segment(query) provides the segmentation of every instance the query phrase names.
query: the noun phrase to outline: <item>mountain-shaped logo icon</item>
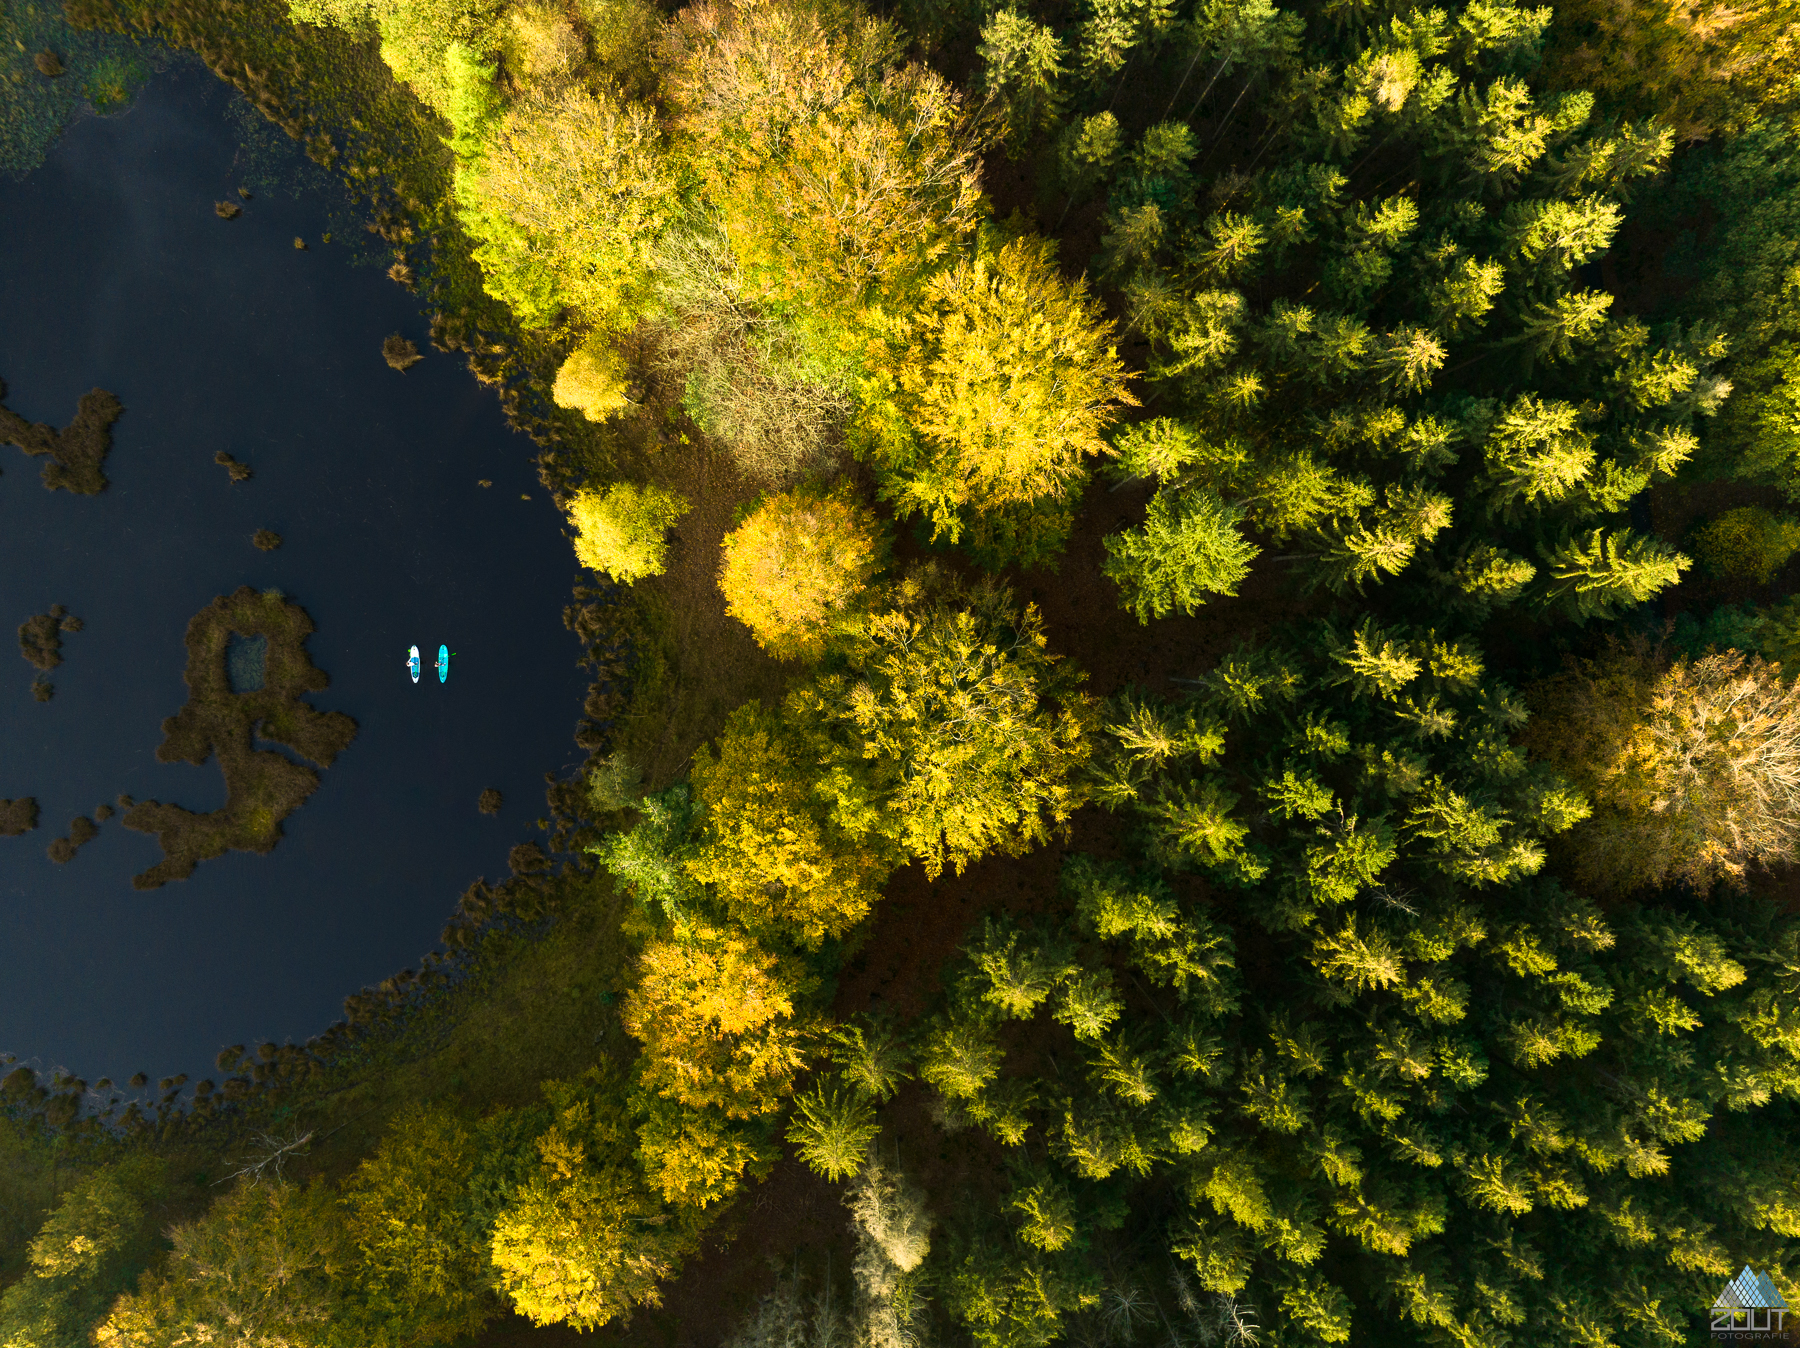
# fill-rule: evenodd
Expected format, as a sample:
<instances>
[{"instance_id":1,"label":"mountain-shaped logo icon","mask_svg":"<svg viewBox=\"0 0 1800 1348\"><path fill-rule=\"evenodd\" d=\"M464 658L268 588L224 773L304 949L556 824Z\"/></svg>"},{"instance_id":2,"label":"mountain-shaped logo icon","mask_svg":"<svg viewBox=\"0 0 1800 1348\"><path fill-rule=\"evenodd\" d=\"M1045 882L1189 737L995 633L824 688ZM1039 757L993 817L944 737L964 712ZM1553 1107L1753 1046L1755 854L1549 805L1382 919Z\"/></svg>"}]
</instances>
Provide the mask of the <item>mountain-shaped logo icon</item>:
<instances>
[{"instance_id":1,"label":"mountain-shaped logo icon","mask_svg":"<svg viewBox=\"0 0 1800 1348\"><path fill-rule=\"evenodd\" d=\"M1741 1272L1727 1283L1714 1304L1715 1310L1738 1309L1787 1309L1787 1304L1768 1276L1746 1265Z\"/></svg>"},{"instance_id":2,"label":"mountain-shaped logo icon","mask_svg":"<svg viewBox=\"0 0 1800 1348\"><path fill-rule=\"evenodd\" d=\"M1727 1282L1711 1308L1711 1331L1715 1340L1750 1338L1788 1341L1785 1327L1786 1301L1767 1274L1759 1272L1747 1264L1741 1272Z\"/></svg>"}]
</instances>

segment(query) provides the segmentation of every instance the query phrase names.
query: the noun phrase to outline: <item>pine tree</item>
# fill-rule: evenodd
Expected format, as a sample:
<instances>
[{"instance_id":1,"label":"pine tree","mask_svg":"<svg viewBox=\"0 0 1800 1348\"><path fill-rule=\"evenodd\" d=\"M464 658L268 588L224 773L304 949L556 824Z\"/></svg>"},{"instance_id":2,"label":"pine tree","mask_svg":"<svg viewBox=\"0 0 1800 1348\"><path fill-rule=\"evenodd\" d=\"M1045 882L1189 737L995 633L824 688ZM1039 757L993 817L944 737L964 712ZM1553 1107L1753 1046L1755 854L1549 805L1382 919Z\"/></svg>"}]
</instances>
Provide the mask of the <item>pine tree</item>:
<instances>
[{"instance_id":1,"label":"pine tree","mask_svg":"<svg viewBox=\"0 0 1800 1348\"><path fill-rule=\"evenodd\" d=\"M1212 594L1233 595L1259 550L1237 531L1243 512L1204 490L1191 490L1174 497L1162 491L1153 499L1142 528L1106 538L1109 557L1101 570L1120 585L1124 603L1145 623L1174 611L1191 614Z\"/></svg>"},{"instance_id":2,"label":"pine tree","mask_svg":"<svg viewBox=\"0 0 1800 1348\"><path fill-rule=\"evenodd\" d=\"M1545 16L1507 7L1485 11L1481 33L1452 43L1434 20L1277 20L1254 42L1239 31L1262 28L1246 10L1201 20L1202 56L1213 57L1196 109L1228 68L1245 65L1212 130L1215 145L1244 122L1240 168L1208 185L1194 177L1180 134L1155 121L1134 145L1113 112L1071 116L1060 148L1070 189L1109 179L1105 258L1138 332L1151 343L1147 374L1165 414L1114 436L1119 475L1157 477L1153 513L1172 515L1183 492L1204 488L1278 543L1295 537L1316 578L1341 591L1398 576L1443 586L1455 604L1492 609L1526 596L1518 563L1484 575L1458 574L1471 556L1529 556L1614 513L1693 450L1692 422L1717 406L1709 369L1725 354L1718 342L1613 315L1610 295L1577 285L1574 270L1600 256L1616 237L1629 187L1666 159L1673 141L1665 130L1601 126L1586 94L1537 96L1519 75L1532 67ZM1634 591L1645 594L1676 579L1666 565L1635 569ZM1420 186L1392 193L1402 173ZM1452 500L1486 500L1456 512Z\"/></svg>"},{"instance_id":3,"label":"pine tree","mask_svg":"<svg viewBox=\"0 0 1800 1348\"><path fill-rule=\"evenodd\" d=\"M1021 144L1055 114L1058 81L1063 72L1064 45L1051 28L1034 22L1011 7L996 11L981 31L979 52L983 65L982 83L989 98L1003 101L1006 141L1015 156Z\"/></svg>"},{"instance_id":4,"label":"pine tree","mask_svg":"<svg viewBox=\"0 0 1800 1348\"><path fill-rule=\"evenodd\" d=\"M1637 536L1628 529L1609 531L1597 529L1544 550L1546 570L1541 586L1542 603L1555 606L1575 620L1616 616L1630 605L1643 602L1674 581L1692 564L1685 555L1672 551L1656 540Z\"/></svg>"}]
</instances>

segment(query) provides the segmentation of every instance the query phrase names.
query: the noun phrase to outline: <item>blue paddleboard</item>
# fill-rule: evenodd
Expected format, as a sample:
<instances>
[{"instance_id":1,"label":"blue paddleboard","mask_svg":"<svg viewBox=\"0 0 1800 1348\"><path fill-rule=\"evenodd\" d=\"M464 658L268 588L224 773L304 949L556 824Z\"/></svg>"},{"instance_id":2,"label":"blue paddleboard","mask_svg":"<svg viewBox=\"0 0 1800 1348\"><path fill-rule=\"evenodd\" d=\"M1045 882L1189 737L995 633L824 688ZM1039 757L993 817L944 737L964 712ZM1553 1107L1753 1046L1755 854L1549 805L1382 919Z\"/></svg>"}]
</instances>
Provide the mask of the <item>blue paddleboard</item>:
<instances>
[{"instance_id":1,"label":"blue paddleboard","mask_svg":"<svg viewBox=\"0 0 1800 1348\"><path fill-rule=\"evenodd\" d=\"M437 660L437 671L440 683L447 682L450 654L446 645L440 645Z\"/></svg>"},{"instance_id":2,"label":"blue paddleboard","mask_svg":"<svg viewBox=\"0 0 1800 1348\"><path fill-rule=\"evenodd\" d=\"M417 645L409 647L409 654L407 662L412 681L415 685L419 681L421 669L420 653Z\"/></svg>"}]
</instances>

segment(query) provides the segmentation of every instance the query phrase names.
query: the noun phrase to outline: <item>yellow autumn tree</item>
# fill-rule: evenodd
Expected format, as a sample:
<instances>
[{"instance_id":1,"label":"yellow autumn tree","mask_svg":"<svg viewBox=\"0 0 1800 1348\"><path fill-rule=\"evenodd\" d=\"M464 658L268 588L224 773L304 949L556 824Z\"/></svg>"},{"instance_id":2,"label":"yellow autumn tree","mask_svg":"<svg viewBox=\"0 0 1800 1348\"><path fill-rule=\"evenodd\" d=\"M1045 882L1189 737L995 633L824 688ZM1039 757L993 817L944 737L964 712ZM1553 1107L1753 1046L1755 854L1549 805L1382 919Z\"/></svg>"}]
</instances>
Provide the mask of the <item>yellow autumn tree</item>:
<instances>
[{"instance_id":1,"label":"yellow autumn tree","mask_svg":"<svg viewBox=\"0 0 1800 1348\"><path fill-rule=\"evenodd\" d=\"M999 244L987 237L973 254L931 278L918 315L891 323L882 366L873 379L854 442L882 473L882 493L902 515L923 514L932 524L935 536L957 540L975 517L993 512L1054 503L1081 484L1085 460L1105 448L1101 433L1134 398L1125 387L1126 371L1112 344L1112 327L1082 281L1067 282L1055 265L1052 241L1027 236Z\"/></svg>"},{"instance_id":2,"label":"yellow autumn tree","mask_svg":"<svg viewBox=\"0 0 1800 1348\"><path fill-rule=\"evenodd\" d=\"M563 1323L586 1331L629 1316L637 1305L660 1305L659 1283L672 1277L697 1244L695 1225L670 1213L648 1188L632 1159L636 1141L625 1106L626 1086L618 1071L600 1066L575 1081L545 1083L555 1122L538 1140L539 1168L497 1215L490 1255L502 1288L518 1311L538 1324Z\"/></svg>"},{"instance_id":3,"label":"yellow autumn tree","mask_svg":"<svg viewBox=\"0 0 1800 1348\"><path fill-rule=\"evenodd\" d=\"M1704 139L1712 130L1738 128L1765 106L1793 96L1795 59L1800 53L1800 4L1793 0L1569 0L1557 7L1545 69L1555 86L1594 92L1613 110L1637 117L1655 116L1687 140Z\"/></svg>"},{"instance_id":4,"label":"yellow autumn tree","mask_svg":"<svg viewBox=\"0 0 1800 1348\"><path fill-rule=\"evenodd\" d=\"M860 602L882 562L883 541L878 520L846 495L796 491L769 497L724 540L719 582L729 614L749 627L759 644L777 658L815 661L823 657L829 638L855 624L862 610Z\"/></svg>"},{"instance_id":5,"label":"yellow autumn tree","mask_svg":"<svg viewBox=\"0 0 1800 1348\"><path fill-rule=\"evenodd\" d=\"M1791 859L1800 840L1800 687L1780 679L1780 667L1732 650L1693 661L1668 658L1642 644L1616 647L1600 660L1579 662L1532 690L1537 713L1527 731L1527 745L1589 793L1594 815L1572 835L1578 877L1593 889L1616 892L1678 880L1703 891L1719 880L1739 881L1751 863Z\"/></svg>"},{"instance_id":6,"label":"yellow autumn tree","mask_svg":"<svg viewBox=\"0 0 1800 1348\"><path fill-rule=\"evenodd\" d=\"M883 295L901 295L973 228L979 212L976 150L959 93L924 65L899 65L903 39L893 26L846 4L775 0L771 3L703 3L683 9L665 38L666 91L709 199L750 279L750 298L774 301L814 318L823 329L841 330L864 305Z\"/></svg>"},{"instance_id":7,"label":"yellow autumn tree","mask_svg":"<svg viewBox=\"0 0 1800 1348\"><path fill-rule=\"evenodd\" d=\"M727 1199L740 1189L746 1175L763 1175L780 1155L750 1122L727 1117L717 1110L691 1108L675 1100L640 1094L633 1101L639 1117L639 1154L646 1176L667 1202L681 1209L703 1209Z\"/></svg>"},{"instance_id":8,"label":"yellow autumn tree","mask_svg":"<svg viewBox=\"0 0 1800 1348\"><path fill-rule=\"evenodd\" d=\"M654 115L646 108L577 82L551 82L532 88L486 130L464 173L460 195L465 221L480 241L473 254L483 266L488 292L508 303L526 326L544 326L572 306L589 325L609 332L631 328L648 302L650 260L655 239L677 210L676 183Z\"/></svg>"},{"instance_id":9,"label":"yellow autumn tree","mask_svg":"<svg viewBox=\"0 0 1800 1348\"><path fill-rule=\"evenodd\" d=\"M820 774L817 750L808 753L803 737L785 728L780 717L754 701L733 712L719 738L717 755L703 748L696 756L689 781L704 809L703 842L687 868L694 878L713 887L732 917L752 930L771 930L808 948L842 934L868 914L886 877L904 857L892 839L866 827L866 820L843 820L814 787Z\"/></svg>"},{"instance_id":10,"label":"yellow autumn tree","mask_svg":"<svg viewBox=\"0 0 1800 1348\"><path fill-rule=\"evenodd\" d=\"M644 1045L639 1084L651 1093L697 1109L716 1109L728 1117L747 1118L781 1109L794 1073L801 1066L805 1026L794 1014L798 972L740 928L698 919L684 932L670 932L648 943L640 958L640 980L625 999L621 1018L626 1029Z\"/></svg>"},{"instance_id":11,"label":"yellow autumn tree","mask_svg":"<svg viewBox=\"0 0 1800 1348\"><path fill-rule=\"evenodd\" d=\"M808 1027L795 1010L803 976L799 967L761 946L747 930L697 918L680 930L668 929L648 942L639 959L639 981L625 999L620 1020L643 1045L636 1072L640 1114L649 1116L639 1135L646 1174L671 1202L704 1204L729 1193L741 1168L762 1159L762 1151L731 1123L781 1111L791 1091L794 1074L801 1068Z\"/></svg>"},{"instance_id":12,"label":"yellow autumn tree","mask_svg":"<svg viewBox=\"0 0 1800 1348\"><path fill-rule=\"evenodd\" d=\"M629 371L623 356L604 333L591 336L573 351L559 368L552 390L554 401L560 406L579 411L589 420L600 422L631 406L632 402L628 393Z\"/></svg>"},{"instance_id":13,"label":"yellow autumn tree","mask_svg":"<svg viewBox=\"0 0 1800 1348\"><path fill-rule=\"evenodd\" d=\"M797 722L835 723L852 735L864 759L889 776L882 804L900 843L935 878L946 865L958 870L991 851L1018 855L1047 840L1087 798L1082 770L1090 755L1095 706L1079 687L1084 677L1050 651L1035 604L1019 608L1010 592L991 581L964 589L927 570L902 583L893 606L874 616L850 656L851 674L828 674L791 695L788 715Z\"/></svg>"},{"instance_id":14,"label":"yellow autumn tree","mask_svg":"<svg viewBox=\"0 0 1800 1348\"><path fill-rule=\"evenodd\" d=\"M582 565L610 574L617 581L628 584L645 577L661 574L666 568L667 544L665 533L692 507L680 494L651 484L616 483L604 490L582 489L569 501L568 516L577 530L575 552Z\"/></svg>"},{"instance_id":15,"label":"yellow autumn tree","mask_svg":"<svg viewBox=\"0 0 1800 1348\"><path fill-rule=\"evenodd\" d=\"M355 1255L342 1224L336 1196L325 1183L307 1185L247 1182L215 1201L200 1218L170 1230L171 1252L162 1270L144 1275L135 1291L124 1293L92 1337L98 1348L167 1348L216 1342L320 1348L337 1341L336 1334L371 1330L345 1301L346 1279ZM360 1341L371 1342L380 1335L364 1333Z\"/></svg>"}]
</instances>

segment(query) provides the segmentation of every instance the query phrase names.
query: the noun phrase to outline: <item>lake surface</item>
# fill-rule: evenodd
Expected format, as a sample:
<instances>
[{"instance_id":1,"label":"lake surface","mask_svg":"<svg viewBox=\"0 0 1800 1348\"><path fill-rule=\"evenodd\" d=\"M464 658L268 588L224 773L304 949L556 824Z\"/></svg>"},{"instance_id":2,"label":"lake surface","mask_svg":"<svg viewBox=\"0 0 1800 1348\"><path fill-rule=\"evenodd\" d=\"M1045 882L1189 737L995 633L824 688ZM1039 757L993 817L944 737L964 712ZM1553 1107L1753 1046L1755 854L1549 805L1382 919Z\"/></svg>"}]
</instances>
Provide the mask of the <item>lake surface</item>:
<instances>
[{"instance_id":1,"label":"lake surface","mask_svg":"<svg viewBox=\"0 0 1800 1348\"><path fill-rule=\"evenodd\" d=\"M259 195L230 223L212 211L240 182L230 88L190 65L159 77L126 114L77 122L26 180L0 184L0 371L14 412L61 428L90 387L110 389L123 403L100 497L44 491L37 461L0 446L0 797L36 796L42 809L37 832L0 842L0 1049L86 1077L209 1073L220 1046L262 1038L303 1040L340 1017L343 996L418 961L472 879L504 876L509 846L537 835L546 770L566 775L583 757L572 742L584 689L579 646L560 621L579 569L531 463L532 443L508 430L495 400L456 357L431 352L417 300L337 245L320 245L334 202L321 193ZM267 857L235 852L202 864L191 879L140 894L129 880L161 857L156 839L112 822L68 865L53 865L45 850L74 818L123 793L209 811L225 801L219 768L157 763L162 721L184 705L185 625L215 597L244 585L280 588L315 620L308 652L333 683L312 705L354 716L361 731ZM12 627L60 602L86 624L65 638L52 702L36 703ZM455 651L448 683L410 681L403 663L410 643L433 658L440 641ZM380 343L399 330L428 357L404 375L383 363ZM235 485L213 457L221 449L254 468L253 479ZM492 785L506 796L498 819L477 813L477 794ZM273 553L251 547L259 527L283 536Z\"/></svg>"}]
</instances>

